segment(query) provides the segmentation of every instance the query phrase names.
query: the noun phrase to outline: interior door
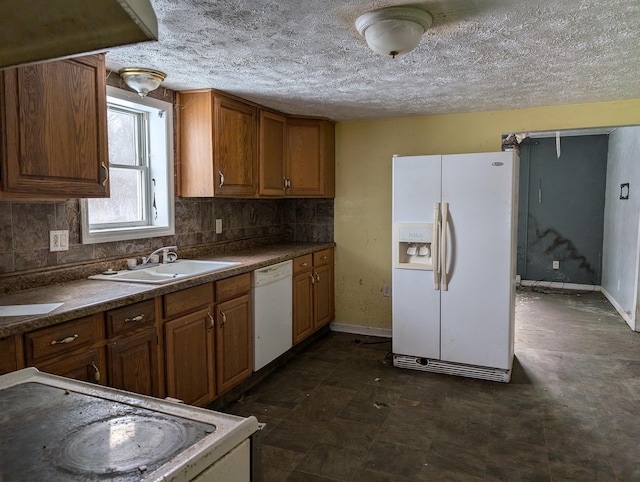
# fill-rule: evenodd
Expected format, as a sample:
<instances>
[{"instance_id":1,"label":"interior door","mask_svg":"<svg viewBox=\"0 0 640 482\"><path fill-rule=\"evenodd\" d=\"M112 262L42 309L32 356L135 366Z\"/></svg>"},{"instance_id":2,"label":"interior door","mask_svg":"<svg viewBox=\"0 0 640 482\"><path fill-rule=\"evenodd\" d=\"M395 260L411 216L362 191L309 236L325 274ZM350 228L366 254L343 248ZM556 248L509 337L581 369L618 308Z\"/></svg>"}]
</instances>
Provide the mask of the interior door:
<instances>
[{"instance_id":1,"label":"interior door","mask_svg":"<svg viewBox=\"0 0 640 482\"><path fill-rule=\"evenodd\" d=\"M509 347L512 348L515 264L515 195L514 182L517 178L517 158L513 152L442 156L442 204L448 203L449 219L446 228L448 290L441 292L441 323L442 335L441 360L505 369L509 368L512 358Z\"/></svg>"}]
</instances>

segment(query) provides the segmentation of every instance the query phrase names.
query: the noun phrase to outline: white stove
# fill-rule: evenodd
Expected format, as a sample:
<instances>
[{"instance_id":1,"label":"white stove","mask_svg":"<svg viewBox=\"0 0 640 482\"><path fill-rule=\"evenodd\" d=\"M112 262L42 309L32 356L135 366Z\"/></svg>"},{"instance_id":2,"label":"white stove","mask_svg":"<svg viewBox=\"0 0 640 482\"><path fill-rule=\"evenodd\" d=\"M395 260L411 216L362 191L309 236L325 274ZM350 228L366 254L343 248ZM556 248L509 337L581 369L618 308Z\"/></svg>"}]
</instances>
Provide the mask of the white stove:
<instances>
[{"instance_id":1,"label":"white stove","mask_svg":"<svg viewBox=\"0 0 640 482\"><path fill-rule=\"evenodd\" d=\"M221 480L252 481L251 456L259 452L252 445L259 427L256 417L244 418L73 380L40 372L33 367L0 376L0 480L95 481L160 481Z\"/></svg>"}]
</instances>

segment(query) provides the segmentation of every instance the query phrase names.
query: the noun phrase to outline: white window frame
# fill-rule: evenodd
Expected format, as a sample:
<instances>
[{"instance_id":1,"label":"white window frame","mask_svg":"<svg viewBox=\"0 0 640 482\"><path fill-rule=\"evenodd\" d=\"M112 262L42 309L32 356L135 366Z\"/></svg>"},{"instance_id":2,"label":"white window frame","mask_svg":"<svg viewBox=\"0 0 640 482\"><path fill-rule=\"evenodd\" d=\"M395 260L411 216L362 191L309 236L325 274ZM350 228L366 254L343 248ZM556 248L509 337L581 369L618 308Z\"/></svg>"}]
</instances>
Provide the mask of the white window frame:
<instances>
[{"instance_id":1,"label":"white window frame","mask_svg":"<svg viewBox=\"0 0 640 482\"><path fill-rule=\"evenodd\" d=\"M85 198L80 201L82 240L82 244L91 244L171 235L175 235L173 137L173 104L149 97L140 98L137 94L107 85L107 103L127 109L147 112L149 134L148 151L148 178L149 192L145 195L149 208L155 199L156 209L148 210L148 224L135 226L124 224L114 226L90 227L88 219L88 202Z\"/></svg>"}]
</instances>

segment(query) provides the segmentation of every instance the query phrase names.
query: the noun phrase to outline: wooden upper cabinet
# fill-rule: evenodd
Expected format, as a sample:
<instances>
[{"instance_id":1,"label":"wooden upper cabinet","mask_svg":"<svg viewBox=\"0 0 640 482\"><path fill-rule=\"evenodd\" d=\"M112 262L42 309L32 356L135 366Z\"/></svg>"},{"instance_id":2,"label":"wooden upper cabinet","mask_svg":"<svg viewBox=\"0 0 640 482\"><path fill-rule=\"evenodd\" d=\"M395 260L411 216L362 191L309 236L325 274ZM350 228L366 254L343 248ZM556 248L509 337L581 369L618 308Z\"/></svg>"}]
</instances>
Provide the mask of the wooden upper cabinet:
<instances>
[{"instance_id":1,"label":"wooden upper cabinet","mask_svg":"<svg viewBox=\"0 0 640 482\"><path fill-rule=\"evenodd\" d=\"M286 127L287 149L285 170L287 179L286 195L293 197L322 197L331 198L335 196L335 127L333 122L325 119L304 118L288 117Z\"/></svg>"},{"instance_id":2,"label":"wooden upper cabinet","mask_svg":"<svg viewBox=\"0 0 640 482\"><path fill-rule=\"evenodd\" d=\"M186 197L256 197L258 190L257 108L234 98L226 96L212 90L178 92L180 145L180 162L181 178L180 195Z\"/></svg>"},{"instance_id":3,"label":"wooden upper cabinet","mask_svg":"<svg viewBox=\"0 0 640 482\"><path fill-rule=\"evenodd\" d=\"M286 117L267 111L261 110L259 121L259 192L260 196L270 196L281 197L285 195L286 185L285 165L286 161L285 153L286 139Z\"/></svg>"},{"instance_id":4,"label":"wooden upper cabinet","mask_svg":"<svg viewBox=\"0 0 640 482\"><path fill-rule=\"evenodd\" d=\"M94 197L108 197L108 161L106 95L106 75L104 54L89 56L6 69L0 72L0 128L4 142L1 148L1 181L0 198L29 198L52 199Z\"/></svg>"}]
</instances>

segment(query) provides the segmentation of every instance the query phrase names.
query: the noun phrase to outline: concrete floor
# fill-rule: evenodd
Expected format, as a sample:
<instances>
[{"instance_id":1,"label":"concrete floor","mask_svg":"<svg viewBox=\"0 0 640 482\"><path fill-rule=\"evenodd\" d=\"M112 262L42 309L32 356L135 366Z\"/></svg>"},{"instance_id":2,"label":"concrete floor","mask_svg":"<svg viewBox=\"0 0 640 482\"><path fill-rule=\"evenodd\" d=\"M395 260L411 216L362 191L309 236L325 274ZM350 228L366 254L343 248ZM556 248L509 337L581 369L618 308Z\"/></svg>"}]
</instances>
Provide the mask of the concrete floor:
<instances>
[{"instance_id":1,"label":"concrete floor","mask_svg":"<svg viewBox=\"0 0 640 482\"><path fill-rule=\"evenodd\" d=\"M253 415L267 424L262 449L263 475L265 481L328 481L555 480L640 480L640 334L633 333L600 293L567 294L521 291L518 295L514 370L511 383L505 384L393 368L389 362L390 341L335 332L323 337L225 410L244 416Z\"/></svg>"}]
</instances>

